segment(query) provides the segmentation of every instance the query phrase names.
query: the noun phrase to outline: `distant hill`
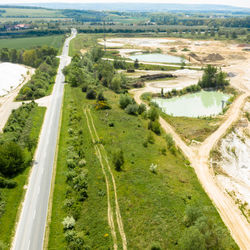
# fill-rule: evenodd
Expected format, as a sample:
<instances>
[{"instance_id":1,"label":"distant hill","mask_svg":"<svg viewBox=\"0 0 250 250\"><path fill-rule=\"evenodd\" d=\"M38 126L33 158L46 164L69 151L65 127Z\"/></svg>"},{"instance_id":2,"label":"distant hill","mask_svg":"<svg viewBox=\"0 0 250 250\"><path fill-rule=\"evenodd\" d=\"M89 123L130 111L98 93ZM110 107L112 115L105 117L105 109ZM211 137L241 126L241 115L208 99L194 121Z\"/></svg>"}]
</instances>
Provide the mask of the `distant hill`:
<instances>
[{"instance_id":1,"label":"distant hill","mask_svg":"<svg viewBox=\"0 0 250 250\"><path fill-rule=\"evenodd\" d=\"M147 12L179 12L177 11L186 12L211 12L234 13L250 13L250 8L237 7L225 5L196 4L171 4L157 3L153 4L149 3L69 3L30 3L24 5L28 6L32 6L48 8L59 9L75 9L105 11L124 11Z\"/></svg>"}]
</instances>

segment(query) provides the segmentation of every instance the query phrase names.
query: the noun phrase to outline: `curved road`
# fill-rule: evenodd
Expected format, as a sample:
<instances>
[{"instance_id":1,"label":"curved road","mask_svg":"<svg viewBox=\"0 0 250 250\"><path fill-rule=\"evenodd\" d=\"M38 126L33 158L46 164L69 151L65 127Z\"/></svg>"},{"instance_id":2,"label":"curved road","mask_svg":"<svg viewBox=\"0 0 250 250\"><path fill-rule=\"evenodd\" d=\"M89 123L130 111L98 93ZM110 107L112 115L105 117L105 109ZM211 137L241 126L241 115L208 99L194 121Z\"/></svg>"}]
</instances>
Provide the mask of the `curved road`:
<instances>
[{"instance_id":1,"label":"curved road","mask_svg":"<svg viewBox=\"0 0 250 250\"><path fill-rule=\"evenodd\" d=\"M64 83L64 77L62 70L66 65L70 63L70 57L68 57L68 50L70 41L76 36L76 30L72 29L72 33L70 37L66 39L64 44L57 75L50 103L47 109L37 149L34 160L34 163L30 177L28 186L19 221L17 227L12 249L17 250L39 250L43 249L43 244L47 217L48 203L49 199L55 153L56 147L59 124L61 108L62 106Z\"/></svg>"}]
</instances>

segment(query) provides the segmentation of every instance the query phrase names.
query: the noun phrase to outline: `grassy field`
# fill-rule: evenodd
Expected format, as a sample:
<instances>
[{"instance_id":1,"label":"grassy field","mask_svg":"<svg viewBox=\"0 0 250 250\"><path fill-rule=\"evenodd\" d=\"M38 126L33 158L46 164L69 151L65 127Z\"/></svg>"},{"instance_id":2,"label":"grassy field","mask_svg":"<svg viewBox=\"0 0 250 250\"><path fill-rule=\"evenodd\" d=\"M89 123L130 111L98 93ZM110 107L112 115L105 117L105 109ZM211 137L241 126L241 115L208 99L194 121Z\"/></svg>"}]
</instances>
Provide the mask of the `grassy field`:
<instances>
[{"instance_id":1,"label":"grassy field","mask_svg":"<svg viewBox=\"0 0 250 250\"><path fill-rule=\"evenodd\" d=\"M184 223L185 211L188 206L199 207L204 215L219 227L223 235L223 246L229 249L237 249L216 210L200 185L193 170L178 150L175 155L168 150L165 139L161 136L154 135L154 144L143 145L148 136L147 121L141 117L128 115L118 106L119 96L110 91L105 91L104 94L113 109L101 111L91 108L94 122L102 144L107 152L108 159L112 162L112 156L115 149L121 148L124 153L125 163L122 171L118 172L112 169L116 182L120 209L128 244L128 249L150 249L155 244L162 249L178 249L179 240L186 229ZM70 112L73 104L80 122L84 140L83 144L88 172L88 199L82 203L80 216L76 222L76 226L84 235L84 239L90 249L109 249L111 245L111 237L107 220L107 197L104 180L99 163L95 154L94 147L89 134L83 110L87 105L91 107L94 102L87 100L79 88L71 88L66 85L64 100L64 107L59 147L59 153L53 202L52 221L50 228L49 249L66 249L66 243L64 238L62 221L67 215L64 207L67 190L66 179L67 168L66 164L68 143L69 139L68 132L70 128ZM152 163L159 165L156 174L150 172L149 168Z\"/></svg>"},{"instance_id":2,"label":"grassy field","mask_svg":"<svg viewBox=\"0 0 250 250\"><path fill-rule=\"evenodd\" d=\"M49 9L44 9L40 8L38 9L26 8L28 9L22 8L0 8L0 10L3 10L7 12L3 13L2 14L2 18L16 17L21 18L19 17L23 17L36 18L34 17L47 18L64 17L61 12L61 11Z\"/></svg>"},{"instance_id":3,"label":"grassy field","mask_svg":"<svg viewBox=\"0 0 250 250\"><path fill-rule=\"evenodd\" d=\"M4 243L9 249L11 243L11 239L14 235L14 228L19 207L20 203L23 198L25 193L24 186L27 182L27 178L30 171L30 167L28 167L20 174L12 179L17 182L17 187L10 189L1 189L1 192L6 203L5 211L3 215L0 219L0 241ZM37 141L39 136L46 108L42 107L36 107L31 113L29 118L26 123L27 125L25 129L24 133L28 132L31 138ZM35 148L29 153L33 155Z\"/></svg>"},{"instance_id":4,"label":"grassy field","mask_svg":"<svg viewBox=\"0 0 250 250\"><path fill-rule=\"evenodd\" d=\"M69 54L70 56L74 56L76 54L80 53L80 50L86 50L91 47L96 45L97 43L97 39L101 37L103 35L101 34L78 34L75 39L72 40L69 47Z\"/></svg>"},{"instance_id":5,"label":"grassy field","mask_svg":"<svg viewBox=\"0 0 250 250\"><path fill-rule=\"evenodd\" d=\"M4 39L0 39L0 48L6 48L25 49L29 49L34 47L41 46L45 45L53 47L60 49L62 47L64 40L64 35L51 35L53 36L34 37L20 38Z\"/></svg>"},{"instance_id":6,"label":"grassy field","mask_svg":"<svg viewBox=\"0 0 250 250\"><path fill-rule=\"evenodd\" d=\"M216 118L202 118L180 117L174 117L161 112L161 116L168 122L185 141L189 143L193 140L200 142L204 141L204 140L218 128L222 120L223 119L218 117Z\"/></svg>"}]
</instances>

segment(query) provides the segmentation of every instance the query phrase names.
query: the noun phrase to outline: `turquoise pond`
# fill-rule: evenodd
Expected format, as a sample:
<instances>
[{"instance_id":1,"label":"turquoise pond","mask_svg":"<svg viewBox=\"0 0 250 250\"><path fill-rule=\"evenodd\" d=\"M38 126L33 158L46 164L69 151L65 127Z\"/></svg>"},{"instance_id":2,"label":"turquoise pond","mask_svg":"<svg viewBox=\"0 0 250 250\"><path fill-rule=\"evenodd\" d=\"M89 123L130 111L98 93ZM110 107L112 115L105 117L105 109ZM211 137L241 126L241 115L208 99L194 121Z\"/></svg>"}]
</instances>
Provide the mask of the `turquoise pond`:
<instances>
[{"instance_id":1,"label":"turquoise pond","mask_svg":"<svg viewBox=\"0 0 250 250\"><path fill-rule=\"evenodd\" d=\"M182 63L182 61L187 62L186 60L181 57L169 55L168 54L152 53L149 53L145 54L140 54L132 55L127 58L134 60L138 59L139 61L150 62L168 63Z\"/></svg>"},{"instance_id":2,"label":"turquoise pond","mask_svg":"<svg viewBox=\"0 0 250 250\"><path fill-rule=\"evenodd\" d=\"M225 94L221 92L215 91L201 91L196 93L188 94L178 97L174 97L169 99L161 98L155 98L151 100L156 103L166 114L174 116L196 117L200 117L217 115L223 111L222 103L226 101L230 98L230 95ZM225 103L224 106L225 108Z\"/></svg>"}]
</instances>

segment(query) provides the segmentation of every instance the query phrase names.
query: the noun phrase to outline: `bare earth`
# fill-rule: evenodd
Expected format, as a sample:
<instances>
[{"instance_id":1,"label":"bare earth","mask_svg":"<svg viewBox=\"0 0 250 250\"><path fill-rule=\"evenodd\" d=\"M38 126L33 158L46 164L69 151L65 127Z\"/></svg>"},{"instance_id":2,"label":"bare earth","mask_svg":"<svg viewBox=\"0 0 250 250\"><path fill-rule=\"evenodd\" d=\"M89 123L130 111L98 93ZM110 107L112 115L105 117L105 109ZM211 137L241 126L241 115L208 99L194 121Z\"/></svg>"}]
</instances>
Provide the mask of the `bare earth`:
<instances>
[{"instance_id":1,"label":"bare earth","mask_svg":"<svg viewBox=\"0 0 250 250\"><path fill-rule=\"evenodd\" d=\"M175 131L164 119L160 117L160 123L165 132L172 134L177 146L180 148L189 160L196 173L198 178L204 189L212 201L219 212L224 222L230 231L234 239L241 249L249 250L250 242L250 225L229 195L217 184L213 173L209 166L209 153L221 138L238 118L242 111L242 108L246 100L250 95L250 55L246 52L242 52L242 49L236 45L232 45L220 42L210 42L198 43L192 40L189 47L204 56L213 51L219 51L226 59L220 63L220 66L224 66L223 70L229 73L234 73L235 76L230 79L233 86L241 91L242 93L230 107L226 114L226 118L222 125L202 143L194 147L192 146L187 146L185 143ZM156 89L161 86L156 86L149 82L144 88L131 90L137 103L142 103L140 96L146 92L152 92L152 88ZM177 84L181 87L185 86L183 83L184 79ZM221 48L222 44L224 44L225 48Z\"/></svg>"},{"instance_id":2,"label":"bare earth","mask_svg":"<svg viewBox=\"0 0 250 250\"><path fill-rule=\"evenodd\" d=\"M33 74L34 74L35 70L31 68L29 68L29 73L23 83L21 84L16 88L8 94L2 97L0 97L0 133L1 133L13 109L16 109L21 106L22 103L20 102L16 102L14 101L20 90L24 84L28 82Z\"/></svg>"}]
</instances>

